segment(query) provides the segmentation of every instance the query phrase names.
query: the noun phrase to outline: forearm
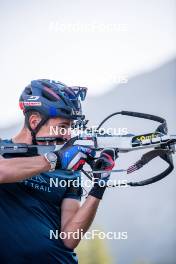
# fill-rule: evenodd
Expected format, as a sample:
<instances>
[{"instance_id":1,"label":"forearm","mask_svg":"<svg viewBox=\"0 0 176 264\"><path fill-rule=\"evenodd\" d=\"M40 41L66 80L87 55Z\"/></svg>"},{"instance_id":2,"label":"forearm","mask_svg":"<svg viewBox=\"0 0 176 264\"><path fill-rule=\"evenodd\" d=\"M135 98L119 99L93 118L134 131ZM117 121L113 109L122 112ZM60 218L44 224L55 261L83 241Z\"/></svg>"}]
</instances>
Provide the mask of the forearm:
<instances>
[{"instance_id":1,"label":"forearm","mask_svg":"<svg viewBox=\"0 0 176 264\"><path fill-rule=\"evenodd\" d=\"M81 231L81 233L85 233L88 230L94 219L100 202L100 200L90 195L89 195L84 203L79 209L70 221L63 227L61 231L66 233L71 232L73 233L78 231L79 229L79 235ZM79 243L81 239L81 235L78 239L74 239L72 236L68 237L66 235L66 239L64 239L64 243L67 247L71 248L75 248Z\"/></svg>"},{"instance_id":2,"label":"forearm","mask_svg":"<svg viewBox=\"0 0 176 264\"><path fill-rule=\"evenodd\" d=\"M30 157L6 159L0 159L0 183L7 183L16 182L33 176L38 174L49 170L50 169L50 165L43 156L37 156L35 157Z\"/></svg>"}]
</instances>

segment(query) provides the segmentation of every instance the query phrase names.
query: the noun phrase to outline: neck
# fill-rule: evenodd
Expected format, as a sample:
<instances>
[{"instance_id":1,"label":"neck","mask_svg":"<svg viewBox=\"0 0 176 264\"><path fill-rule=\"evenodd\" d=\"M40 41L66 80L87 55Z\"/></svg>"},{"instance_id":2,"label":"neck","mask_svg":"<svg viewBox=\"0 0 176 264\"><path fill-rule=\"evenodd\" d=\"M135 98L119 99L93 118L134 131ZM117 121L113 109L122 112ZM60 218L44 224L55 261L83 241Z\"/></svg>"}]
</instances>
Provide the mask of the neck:
<instances>
[{"instance_id":1,"label":"neck","mask_svg":"<svg viewBox=\"0 0 176 264\"><path fill-rule=\"evenodd\" d=\"M26 128L23 128L17 135L12 138L12 142L15 143L19 143L32 144L32 140L30 131Z\"/></svg>"}]
</instances>

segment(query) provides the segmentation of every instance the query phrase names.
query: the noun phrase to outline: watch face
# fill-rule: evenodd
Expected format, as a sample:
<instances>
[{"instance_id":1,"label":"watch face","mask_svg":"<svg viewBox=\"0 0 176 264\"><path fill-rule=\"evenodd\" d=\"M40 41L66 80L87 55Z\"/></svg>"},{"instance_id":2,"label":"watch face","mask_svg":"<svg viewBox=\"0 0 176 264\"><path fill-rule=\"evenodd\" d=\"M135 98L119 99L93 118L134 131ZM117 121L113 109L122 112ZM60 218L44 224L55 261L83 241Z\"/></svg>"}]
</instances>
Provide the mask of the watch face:
<instances>
[{"instance_id":1,"label":"watch face","mask_svg":"<svg viewBox=\"0 0 176 264\"><path fill-rule=\"evenodd\" d=\"M57 161L57 157L55 153L51 152L49 152L48 154L47 152L47 157L50 161L51 162L56 162Z\"/></svg>"}]
</instances>

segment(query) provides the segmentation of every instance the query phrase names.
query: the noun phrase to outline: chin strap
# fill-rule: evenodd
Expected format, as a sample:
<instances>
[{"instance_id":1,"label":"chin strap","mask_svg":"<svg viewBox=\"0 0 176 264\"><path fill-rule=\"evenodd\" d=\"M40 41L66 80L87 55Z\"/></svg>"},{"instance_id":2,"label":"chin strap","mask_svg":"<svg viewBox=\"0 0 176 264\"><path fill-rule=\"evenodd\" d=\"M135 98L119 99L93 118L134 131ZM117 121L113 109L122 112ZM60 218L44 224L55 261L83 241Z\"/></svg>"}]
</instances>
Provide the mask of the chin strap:
<instances>
[{"instance_id":1,"label":"chin strap","mask_svg":"<svg viewBox=\"0 0 176 264\"><path fill-rule=\"evenodd\" d=\"M42 118L42 119L36 127L35 129L32 129L29 122L29 116L30 118L29 113L30 112L26 112L25 115L25 121L29 130L30 130L32 139L32 143L33 145L37 145L36 136L36 135L42 126L47 122L48 118L49 117L46 117Z\"/></svg>"}]
</instances>

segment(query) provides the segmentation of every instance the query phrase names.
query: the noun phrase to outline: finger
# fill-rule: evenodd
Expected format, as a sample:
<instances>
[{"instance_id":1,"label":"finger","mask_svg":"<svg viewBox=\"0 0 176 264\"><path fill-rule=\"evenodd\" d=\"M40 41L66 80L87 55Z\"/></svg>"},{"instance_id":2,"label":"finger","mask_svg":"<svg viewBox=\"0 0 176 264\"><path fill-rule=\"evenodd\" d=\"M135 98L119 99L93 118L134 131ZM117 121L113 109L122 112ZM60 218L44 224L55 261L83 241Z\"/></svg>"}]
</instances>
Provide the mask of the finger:
<instances>
[{"instance_id":1,"label":"finger","mask_svg":"<svg viewBox=\"0 0 176 264\"><path fill-rule=\"evenodd\" d=\"M78 152L73 159L72 159L68 165L68 169L71 169L69 170L73 169L76 164L79 163L80 160L86 160L87 159L87 155L83 153L79 152Z\"/></svg>"},{"instance_id":2,"label":"finger","mask_svg":"<svg viewBox=\"0 0 176 264\"><path fill-rule=\"evenodd\" d=\"M94 170L99 170L104 168L103 164L103 160L99 158L94 164Z\"/></svg>"},{"instance_id":3,"label":"finger","mask_svg":"<svg viewBox=\"0 0 176 264\"><path fill-rule=\"evenodd\" d=\"M79 170L82 169L82 168L86 161L84 160L86 159L80 159L79 162L74 165L72 169L75 171L75 170Z\"/></svg>"},{"instance_id":4,"label":"finger","mask_svg":"<svg viewBox=\"0 0 176 264\"><path fill-rule=\"evenodd\" d=\"M96 162L95 163L94 169L97 170L105 170L107 171L112 170L113 166L114 168L115 163L112 158L112 157L107 154L105 154L104 152L103 157L98 158Z\"/></svg>"},{"instance_id":5,"label":"finger","mask_svg":"<svg viewBox=\"0 0 176 264\"><path fill-rule=\"evenodd\" d=\"M88 154L87 159L86 161L89 166L93 169L95 165L95 158L91 156L89 156Z\"/></svg>"},{"instance_id":6,"label":"finger","mask_svg":"<svg viewBox=\"0 0 176 264\"><path fill-rule=\"evenodd\" d=\"M104 149L101 153L101 155L108 154L110 156L111 156L112 159L115 160L118 158L118 150L116 149L111 149L113 148L109 149Z\"/></svg>"},{"instance_id":7,"label":"finger","mask_svg":"<svg viewBox=\"0 0 176 264\"><path fill-rule=\"evenodd\" d=\"M96 151L93 149L89 147L87 147L79 146L79 150L83 153L84 153L89 156L94 157L95 157Z\"/></svg>"}]
</instances>

